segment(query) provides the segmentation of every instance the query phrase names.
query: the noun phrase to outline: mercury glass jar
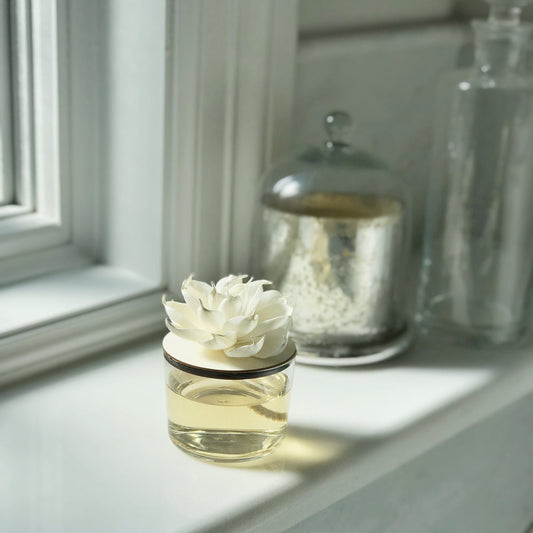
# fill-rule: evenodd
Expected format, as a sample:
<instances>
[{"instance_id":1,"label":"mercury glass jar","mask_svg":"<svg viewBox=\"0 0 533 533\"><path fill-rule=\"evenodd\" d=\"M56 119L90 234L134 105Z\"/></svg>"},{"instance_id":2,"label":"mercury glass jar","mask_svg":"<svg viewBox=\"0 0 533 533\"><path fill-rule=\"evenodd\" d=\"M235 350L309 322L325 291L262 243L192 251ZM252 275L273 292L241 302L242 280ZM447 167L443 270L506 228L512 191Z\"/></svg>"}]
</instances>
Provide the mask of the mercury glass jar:
<instances>
[{"instance_id":1,"label":"mercury glass jar","mask_svg":"<svg viewBox=\"0 0 533 533\"><path fill-rule=\"evenodd\" d=\"M264 175L260 198L261 208L256 222L255 241L259 243L254 255L255 273L273 281L274 285L294 308L291 335L298 345L298 360L305 363L324 365L365 364L384 360L406 349L411 339L406 300L406 262L409 250L410 208L406 187L378 157L350 145L345 138L352 121L345 112L331 112L325 118L326 140L322 146L310 148L273 166Z\"/></svg>"}]
</instances>

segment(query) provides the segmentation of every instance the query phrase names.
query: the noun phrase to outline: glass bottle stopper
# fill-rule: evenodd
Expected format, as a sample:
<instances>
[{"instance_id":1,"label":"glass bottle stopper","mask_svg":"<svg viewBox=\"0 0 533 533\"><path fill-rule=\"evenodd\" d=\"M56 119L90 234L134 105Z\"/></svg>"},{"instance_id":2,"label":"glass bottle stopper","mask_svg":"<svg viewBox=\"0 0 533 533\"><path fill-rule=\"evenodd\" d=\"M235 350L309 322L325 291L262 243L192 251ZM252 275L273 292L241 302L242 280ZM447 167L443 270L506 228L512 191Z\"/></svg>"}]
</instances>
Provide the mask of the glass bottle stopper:
<instances>
[{"instance_id":1,"label":"glass bottle stopper","mask_svg":"<svg viewBox=\"0 0 533 533\"><path fill-rule=\"evenodd\" d=\"M501 25L513 27L519 25L522 8L532 2L529 0L486 0L490 9L488 19L488 23L492 25Z\"/></svg>"},{"instance_id":2,"label":"glass bottle stopper","mask_svg":"<svg viewBox=\"0 0 533 533\"><path fill-rule=\"evenodd\" d=\"M341 111L332 111L327 114L324 120L324 125L327 135L326 148L332 148L336 145L348 145L347 138L352 125L352 121L351 117L348 113Z\"/></svg>"}]
</instances>

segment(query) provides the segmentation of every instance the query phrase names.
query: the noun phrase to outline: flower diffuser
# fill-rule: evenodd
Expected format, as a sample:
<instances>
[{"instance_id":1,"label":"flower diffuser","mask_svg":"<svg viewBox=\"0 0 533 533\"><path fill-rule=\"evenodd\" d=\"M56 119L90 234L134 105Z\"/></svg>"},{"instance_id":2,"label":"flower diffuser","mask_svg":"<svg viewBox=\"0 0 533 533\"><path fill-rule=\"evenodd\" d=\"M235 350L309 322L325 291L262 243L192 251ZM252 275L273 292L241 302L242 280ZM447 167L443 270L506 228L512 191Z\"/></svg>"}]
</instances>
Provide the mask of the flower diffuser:
<instances>
[{"instance_id":1,"label":"flower diffuser","mask_svg":"<svg viewBox=\"0 0 533 533\"><path fill-rule=\"evenodd\" d=\"M189 277L181 284L184 303L163 299L169 332L164 338L163 347L166 362L168 427L171 440L181 449L192 455L203 459L226 462L247 460L269 454L283 438L286 430L289 398L294 364L295 346L288 336L292 310L278 291L264 289L271 282L230 275L211 285Z\"/></svg>"}]
</instances>

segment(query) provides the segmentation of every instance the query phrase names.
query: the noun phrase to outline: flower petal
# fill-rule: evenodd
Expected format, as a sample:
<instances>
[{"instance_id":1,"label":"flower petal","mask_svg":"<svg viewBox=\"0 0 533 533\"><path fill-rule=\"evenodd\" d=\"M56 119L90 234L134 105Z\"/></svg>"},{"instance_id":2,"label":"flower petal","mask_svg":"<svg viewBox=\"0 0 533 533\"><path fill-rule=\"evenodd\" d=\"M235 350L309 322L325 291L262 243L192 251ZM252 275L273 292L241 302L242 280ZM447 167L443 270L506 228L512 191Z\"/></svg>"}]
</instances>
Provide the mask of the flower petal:
<instances>
[{"instance_id":1,"label":"flower petal","mask_svg":"<svg viewBox=\"0 0 533 533\"><path fill-rule=\"evenodd\" d=\"M263 289L263 285L271 283L265 280L257 280L246 284L246 303L245 314L249 315L256 312L257 305L258 305L264 292Z\"/></svg>"},{"instance_id":2,"label":"flower petal","mask_svg":"<svg viewBox=\"0 0 533 533\"><path fill-rule=\"evenodd\" d=\"M287 316L291 315L293 310L291 306L286 303L284 299L279 299L278 301L274 301L267 306L263 306L259 305L256 312L257 312L261 321L270 319L279 316Z\"/></svg>"},{"instance_id":3,"label":"flower petal","mask_svg":"<svg viewBox=\"0 0 533 533\"><path fill-rule=\"evenodd\" d=\"M175 326L167 319L166 324L167 328L174 334L178 336L183 339L195 342L204 342L209 340L213 336L207 332L203 330L197 329L193 329L179 328Z\"/></svg>"},{"instance_id":4,"label":"flower petal","mask_svg":"<svg viewBox=\"0 0 533 533\"><path fill-rule=\"evenodd\" d=\"M237 297L227 296L222 302L219 307L219 310L227 317L232 317L242 315L243 311L243 307L241 299Z\"/></svg>"},{"instance_id":5,"label":"flower petal","mask_svg":"<svg viewBox=\"0 0 533 533\"><path fill-rule=\"evenodd\" d=\"M270 289L271 290L264 291L258 304L257 309L259 310L265 307L267 307L277 302L281 301L285 301L285 300L280 292L276 290Z\"/></svg>"},{"instance_id":6,"label":"flower petal","mask_svg":"<svg viewBox=\"0 0 533 533\"><path fill-rule=\"evenodd\" d=\"M170 300L166 300L165 294L162 299L162 300L167 316L173 323L185 328L195 328L197 327L195 314L187 304Z\"/></svg>"},{"instance_id":7,"label":"flower petal","mask_svg":"<svg viewBox=\"0 0 533 533\"><path fill-rule=\"evenodd\" d=\"M225 299L224 296L216 291L216 288L213 284L208 295L207 302L203 302L206 304L206 307L212 310L214 309L218 309Z\"/></svg>"},{"instance_id":8,"label":"flower petal","mask_svg":"<svg viewBox=\"0 0 533 533\"><path fill-rule=\"evenodd\" d=\"M182 294L186 303L190 308L192 313L197 314L197 313L201 306L200 301L189 293L186 289L182 289Z\"/></svg>"},{"instance_id":9,"label":"flower petal","mask_svg":"<svg viewBox=\"0 0 533 533\"><path fill-rule=\"evenodd\" d=\"M182 293L185 298L184 290L191 296L206 303L207 303L209 293L211 289L210 285L204 282L194 280L190 275L182 284Z\"/></svg>"},{"instance_id":10,"label":"flower petal","mask_svg":"<svg viewBox=\"0 0 533 533\"><path fill-rule=\"evenodd\" d=\"M222 294L226 294L232 286L237 285L242 283L242 280L247 276L243 275L236 276L231 274L222 278L217 282L216 287L217 292Z\"/></svg>"},{"instance_id":11,"label":"flower petal","mask_svg":"<svg viewBox=\"0 0 533 533\"><path fill-rule=\"evenodd\" d=\"M225 320L224 314L218 310L212 310L205 308L201 301L200 306L197 312L198 318L204 329L208 330L212 333L219 333L223 332L223 327Z\"/></svg>"},{"instance_id":12,"label":"flower petal","mask_svg":"<svg viewBox=\"0 0 533 533\"><path fill-rule=\"evenodd\" d=\"M265 340L264 336L258 339L252 340L250 343L238 345L232 348L225 350L224 351L227 356L239 358L240 357L248 357L253 356L259 352L263 347Z\"/></svg>"},{"instance_id":13,"label":"flower petal","mask_svg":"<svg viewBox=\"0 0 533 533\"><path fill-rule=\"evenodd\" d=\"M265 341L261 350L256 353L255 357L264 359L270 357L280 354L286 347L288 340L288 334L285 328L281 328L268 332L264 337Z\"/></svg>"},{"instance_id":14,"label":"flower petal","mask_svg":"<svg viewBox=\"0 0 533 533\"><path fill-rule=\"evenodd\" d=\"M236 284L232 286L229 288L227 293L229 296L238 297L242 297L244 290L245 292L246 284L240 283L242 284Z\"/></svg>"},{"instance_id":15,"label":"flower petal","mask_svg":"<svg viewBox=\"0 0 533 533\"><path fill-rule=\"evenodd\" d=\"M214 350L224 350L232 347L235 343L237 336L232 332L228 332L223 335L214 334L211 339L206 341L202 341L201 344L207 348Z\"/></svg>"},{"instance_id":16,"label":"flower petal","mask_svg":"<svg viewBox=\"0 0 533 533\"><path fill-rule=\"evenodd\" d=\"M248 335L257 326L259 318L256 314L251 317L241 316L237 316L230 319L224 324L224 330L234 331L238 337L243 337Z\"/></svg>"},{"instance_id":17,"label":"flower petal","mask_svg":"<svg viewBox=\"0 0 533 533\"><path fill-rule=\"evenodd\" d=\"M259 285L263 286L268 285L272 285L272 282L268 280L264 279L254 280L250 279L250 280L247 285L251 285L255 286Z\"/></svg>"},{"instance_id":18,"label":"flower petal","mask_svg":"<svg viewBox=\"0 0 533 533\"><path fill-rule=\"evenodd\" d=\"M289 325L290 320L290 316L278 316L273 318L259 322L256 328L251 332L251 336L255 337L258 336L263 335L271 331L281 328L287 329Z\"/></svg>"}]
</instances>

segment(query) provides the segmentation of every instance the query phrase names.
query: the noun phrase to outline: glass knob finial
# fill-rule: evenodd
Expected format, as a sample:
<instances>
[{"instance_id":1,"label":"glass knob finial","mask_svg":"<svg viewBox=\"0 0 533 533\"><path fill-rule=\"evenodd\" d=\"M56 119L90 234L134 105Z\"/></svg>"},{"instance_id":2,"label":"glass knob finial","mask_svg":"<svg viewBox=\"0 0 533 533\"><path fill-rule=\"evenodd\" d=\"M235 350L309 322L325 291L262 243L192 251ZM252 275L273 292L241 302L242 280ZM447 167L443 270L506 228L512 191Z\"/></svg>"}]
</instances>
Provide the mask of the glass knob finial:
<instances>
[{"instance_id":1,"label":"glass knob finial","mask_svg":"<svg viewBox=\"0 0 533 533\"><path fill-rule=\"evenodd\" d=\"M533 0L486 0L490 7L488 21L493 24L497 25L516 26L520 23L520 19L522 8L529 4Z\"/></svg>"},{"instance_id":2,"label":"glass knob finial","mask_svg":"<svg viewBox=\"0 0 533 533\"><path fill-rule=\"evenodd\" d=\"M352 124L352 120L349 114L343 111L332 111L327 114L324 120L324 124L328 137L328 141L339 142L346 142L347 136Z\"/></svg>"}]
</instances>

